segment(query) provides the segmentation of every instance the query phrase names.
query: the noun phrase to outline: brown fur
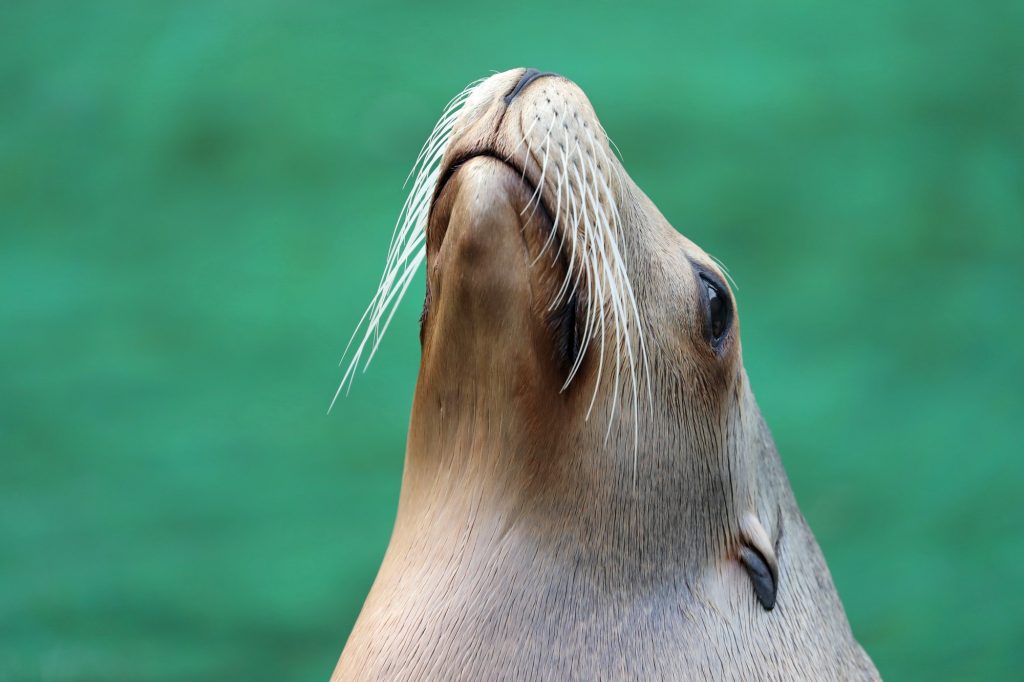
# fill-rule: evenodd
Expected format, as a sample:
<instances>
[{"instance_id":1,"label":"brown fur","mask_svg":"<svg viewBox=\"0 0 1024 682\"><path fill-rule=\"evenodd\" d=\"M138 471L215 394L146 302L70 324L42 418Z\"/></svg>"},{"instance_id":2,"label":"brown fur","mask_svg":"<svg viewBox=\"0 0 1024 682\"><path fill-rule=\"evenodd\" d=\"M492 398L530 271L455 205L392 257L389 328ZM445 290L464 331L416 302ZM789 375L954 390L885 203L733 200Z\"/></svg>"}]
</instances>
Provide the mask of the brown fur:
<instances>
[{"instance_id":1,"label":"brown fur","mask_svg":"<svg viewBox=\"0 0 1024 682\"><path fill-rule=\"evenodd\" d=\"M598 348L591 346L581 372L564 392L565 364L554 351L549 306L569 266L566 253L531 264L541 251L555 219L550 183L544 181L537 210L529 204L542 162L523 140L530 115L569 140L583 122L600 127L580 88L558 76L533 81L508 107L502 100L522 74L518 70L496 75L481 85L446 154L447 163L473 156L453 170L433 204L427 242L428 300L423 329L423 355L411 417L400 503L390 547L331 680L823 680L878 679L878 673L853 637L820 550L799 509L742 367L738 321L720 355L706 344L694 262L715 273L719 269L705 253L675 231L625 173L612 180L622 224L623 250L642 319L650 380L642 379L638 447L634 448L630 410L611 411L612 385L607 376L598 386L598 402L589 420L584 419L595 385ZM738 554L748 544L778 566L777 604L768 612L758 603ZM573 123L560 121L555 112L572 111ZM624 387L618 404L630 400Z\"/></svg>"}]
</instances>

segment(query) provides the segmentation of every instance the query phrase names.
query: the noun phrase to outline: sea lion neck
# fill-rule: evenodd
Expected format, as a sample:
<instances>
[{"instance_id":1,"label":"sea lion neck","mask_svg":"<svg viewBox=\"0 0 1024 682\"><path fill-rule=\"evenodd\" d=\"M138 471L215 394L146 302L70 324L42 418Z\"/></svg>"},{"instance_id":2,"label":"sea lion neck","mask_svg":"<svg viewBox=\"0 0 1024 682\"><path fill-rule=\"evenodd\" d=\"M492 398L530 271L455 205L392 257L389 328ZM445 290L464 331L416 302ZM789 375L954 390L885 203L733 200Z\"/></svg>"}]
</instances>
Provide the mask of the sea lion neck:
<instances>
[{"instance_id":1,"label":"sea lion neck","mask_svg":"<svg viewBox=\"0 0 1024 682\"><path fill-rule=\"evenodd\" d=\"M619 566L625 576L645 575L652 580L671 578L685 566L693 570L726 557L739 535L741 519L746 513L768 518L773 529L778 508L777 479L782 475L773 446L749 390L739 392L743 403L732 408L722 432L734 434L705 449L682 428L664 429L656 422L642 425L640 451L635 453L627 430L606 442L602 423L585 421L570 404L552 414L550 422L540 424L537 416L517 408L516 386L442 386L420 381L413 404L396 536L473 537L478 551L497 551L496 545L483 549L515 528L526 546L579 542L587 544L599 538L603 551L590 557L596 564Z\"/></svg>"}]
</instances>

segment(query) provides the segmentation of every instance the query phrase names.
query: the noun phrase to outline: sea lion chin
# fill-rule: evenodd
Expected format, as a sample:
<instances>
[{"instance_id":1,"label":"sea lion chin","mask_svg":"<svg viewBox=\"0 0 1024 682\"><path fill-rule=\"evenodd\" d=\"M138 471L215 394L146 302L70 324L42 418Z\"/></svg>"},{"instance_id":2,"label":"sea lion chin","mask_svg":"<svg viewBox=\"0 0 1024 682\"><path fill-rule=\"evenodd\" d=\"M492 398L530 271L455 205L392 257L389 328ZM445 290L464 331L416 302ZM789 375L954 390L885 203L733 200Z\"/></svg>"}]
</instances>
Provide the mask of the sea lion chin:
<instances>
[{"instance_id":1,"label":"sea lion chin","mask_svg":"<svg viewBox=\"0 0 1024 682\"><path fill-rule=\"evenodd\" d=\"M335 670L332 680L503 680L878 679L878 673L853 636L820 550L799 509L743 370L736 300L718 263L676 231L625 173L582 89L557 74L517 69L477 82L452 101L421 154L417 178L402 214L378 293L367 312L343 385L376 344L417 267L426 260L427 282L421 328L422 358L412 410L398 515L385 558Z\"/></svg>"}]
</instances>

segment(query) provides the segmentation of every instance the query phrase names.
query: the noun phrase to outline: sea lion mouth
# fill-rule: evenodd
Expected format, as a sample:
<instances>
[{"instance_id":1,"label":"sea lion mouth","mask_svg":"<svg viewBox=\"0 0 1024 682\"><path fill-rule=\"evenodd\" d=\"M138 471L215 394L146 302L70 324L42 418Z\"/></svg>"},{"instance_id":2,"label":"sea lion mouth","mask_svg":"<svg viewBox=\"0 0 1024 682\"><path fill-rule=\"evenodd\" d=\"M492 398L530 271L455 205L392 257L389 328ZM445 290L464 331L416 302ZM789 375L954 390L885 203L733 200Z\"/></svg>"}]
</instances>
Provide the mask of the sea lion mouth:
<instances>
[{"instance_id":1,"label":"sea lion mouth","mask_svg":"<svg viewBox=\"0 0 1024 682\"><path fill-rule=\"evenodd\" d=\"M537 186L520 164L490 148L484 148L459 154L442 166L430 208L427 230L427 261L428 273L447 266L440 254L453 221L452 208L453 195L463 190L452 186L464 168L482 165L474 162L481 159L487 160L487 165L504 169L503 180L486 189L480 211L486 213L489 205L497 201L510 201L516 204L518 215L513 228L519 233L523 256L528 266L523 273L529 282L531 314L546 327L548 340L553 343L553 354L566 379L580 351L577 324L582 297L577 291L558 297L559 287L569 273L570 265L562 245L563 241ZM434 301L434 288L428 279L420 322L420 342L425 347L425 334ZM503 242L495 235L493 248L511 251L520 249ZM501 229L505 226L492 225L489 229ZM466 213L461 213L460 220L467 220ZM502 258L515 257L511 252Z\"/></svg>"},{"instance_id":2,"label":"sea lion mouth","mask_svg":"<svg viewBox=\"0 0 1024 682\"><path fill-rule=\"evenodd\" d=\"M452 159L442 167L430 206L428 217L428 233L431 228L433 215L439 198L443 193L452 178L466 163L476 158L491 158L508 167L519 176L524 186L536 200L539 208L549 215L543 204L543 200L535 185L521 166L511 158L502 155L491 149L486 148L480 150L465 152ZM443 221L439 227L438 244L442 243L447 232L448 221Z\"/></svg>"}]
</instances>

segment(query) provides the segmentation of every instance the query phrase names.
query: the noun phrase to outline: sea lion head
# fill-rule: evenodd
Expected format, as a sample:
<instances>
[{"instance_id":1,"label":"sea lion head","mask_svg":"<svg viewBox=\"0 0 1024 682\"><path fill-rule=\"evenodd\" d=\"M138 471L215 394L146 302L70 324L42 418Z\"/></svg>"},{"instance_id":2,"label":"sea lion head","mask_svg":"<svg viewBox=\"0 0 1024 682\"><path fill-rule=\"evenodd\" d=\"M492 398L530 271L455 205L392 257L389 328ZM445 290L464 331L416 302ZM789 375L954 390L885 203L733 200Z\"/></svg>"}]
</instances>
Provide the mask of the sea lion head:
<instances>
[{"instance_id":1,"label":"sea lion head","mask_svg":"<svg viewBox=\"0 0 1024 682\"><path fill-rule=\"evenodd\" d=\"M413 405L399 511L391 545L366 609L383 615L387 609L429 609L412 596L449 570L448 586L494 580L529 611L534 589L568 597L582 613L635 608L642 619L663 608L682 609L655 618L667 629L677 620L707 640L706 660L739 641L769 658L809 637L831 638L822 650L858 652L812 536L802 520L749 386L742 362L738 309L726 275L713 258L675 229L626 173L584 92L563 76L516 68L475 83L452 101L424 147L377 294L363 320L367 326L342 385L365 354L371 355L413 273L426 261L426 291L421 321L422 358ZM782 632L775 602L786 604L791 631L774 644L756 640L769 630ZM476 597L471 609L498 613L511 607L500 595ZM806 604L793 594L822 589L822 603ZM727 635L737 618L749 624ZM677 601L647 598L667 592Z\"/></svg>"},{"instance_id":2,"label":"sea lion head","mask_svg":"<svg viewBox=\"0 0 1024 682\"><path fill-rule=\"evenodd\" d=\"M492 76L468 89L446 113L421 157L437 156L435 173L421 173L406 212L407 241L398 240L391 252L405 257L380 299L392 298L422 256L426 259L427 283L421 322L422 359L411 429L413 452L438 449L456 460L508 458L504 465L538 467L550 474L568 465L619 494L632 495L648 487L655 468L660 479L682 459L718 462L739 433L745 382L740 350L739 322L730 285L715 260L673 228L622 167L585 93L563 76L519 69Z\"/></svg>"},{"instance_id":3,"label":"sea lion head","mask_svg":"<svg viewBox=\"0 0 1024 682\"><path fill-rule=\"evenodd\" d=\"M672 226L626 173L586 95L575 83L559 75L516 68L474 84L455 99L421 153L421 166L391 256L405 258L387 270L377 303L395 304L397 290L408 285L419 259L426 259L427 283L421 321L422 358L410 428L406 482L413 494L420 474L434 487L440 469L456 491L500 482L502 496L555 495L565 507L588 508L595 497L616 506L647 500L673 512L628 524L633 534L648 521L673 525L674 544L723 529L709 527L709 520L736 526L723 535L738 536L744 510L713 509L734 501L723 480L732 456L764 436L755 407L752 413L741 357L738 317L731 288L716 261Z\"/></svg>"}]
</instances>

